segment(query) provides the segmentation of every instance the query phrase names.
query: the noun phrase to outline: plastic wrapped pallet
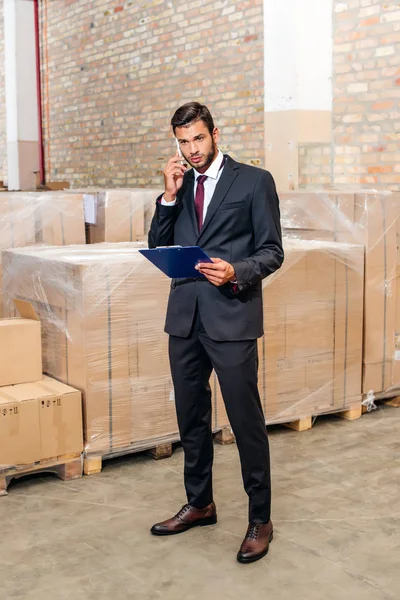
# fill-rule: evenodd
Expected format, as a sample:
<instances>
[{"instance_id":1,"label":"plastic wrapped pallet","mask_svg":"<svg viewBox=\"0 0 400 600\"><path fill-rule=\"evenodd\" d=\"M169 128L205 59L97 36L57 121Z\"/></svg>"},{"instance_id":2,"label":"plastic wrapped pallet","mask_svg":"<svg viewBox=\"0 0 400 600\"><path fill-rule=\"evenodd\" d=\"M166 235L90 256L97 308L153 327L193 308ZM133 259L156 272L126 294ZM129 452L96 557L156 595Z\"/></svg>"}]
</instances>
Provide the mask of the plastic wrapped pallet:
<instances>
[{"instance_id":1,"label":"plastic wrapped pallet","mask_svg":"<svg viewBox=\"0 0 400 600\"><path fill-rule=\"evenodd\" d=\"M263 282L264 319L265 336L258 342L259 356L259 390L267 423L284 423L316 415L350 410L361 405L362 334L364 253L361 246L331 242L319 242L284 239L285 261L282 268ZM215 404L221 419L227 421L219 388L214 379L216 394Z\"/></svg>"},{"instance_id":2,"label":"plastic wrapped pallet","mask_svg":"<svg viewBox=\"0 0 400 600\"><path fill-rule=\"evenodd\" d=\"M85 230L83 208L83 194L68 194L61 192L26 193L22 192L0 194L0 250L5 249L28 246L36 244L59 245L80 244L85 243ZM2 314L2 301L0 292L0 318ZM0 259L0 282L1 280L1 257Z\"/></svg>"},{"instance_id":3,"label":"plastic wrapped pallet","mask_svg":"<svg viewBox=\"0 0 400 600\"><path fill-rule=\"evenodd\" d=\"M44 371L51 376L83 391L86 452L105 456L120 452L154 446L164 440L179 439L168 357L167 335L163 333L170 281L161 275L137 250L138 244L104 244L58 248L32 248L3 252L4 270L5 307L11 312L12 297L29 298L37 311L42 323ZM214 429L219 427L214 419Z\"/></svg>"},{"instance_id":4,"label":"plastic wrapped pallet","mask_svg":"<svg viewBox=\"0 0 400 600\"><path fill-rule=\"evenodd\" d=\"M400 215L400 195L382 192L366 191L350 192L346 193L326 192L317 193L296 191L280 195L283 228L286 234L297 238L306 239L345 241L363 245L365 249L364 330L363 353L363 393L367 394L372 389L376 395L390 391L395 392L400 390L400 341L398 337L400 329L400 317L399 310L400 296L399 283L400 261L398 246Z\"/></svg>"},{"instance_id":5,"label":"plastic wrapped pallet","mask_svg":"<svg viewBox=\"0 0 400 600\"><path fill-rule=\"evenodd\" d=\"M89 188L72 191L84 194L86 204L91 214L87 217L88 227L88 243L104 243L146 241L156 199L162 192L162 190L135 188L131 189L105 189Z\"/></svg>"},{"instance_id":6,"label":"plastic wrapped pallet","mask_svg":"<svg viewBox=\"0 0 400 600\"><path fill-rule=\"evenodd\" d=\"M11 312L13 297L19 297L32 302L42 322L44 372L81 390L84 396L86 449L88 453L112 454L122 450L155 446L161 439L178 439L173 393L168 361L167 338L163 331L170 282L158 273L137 251L137 244L127 243L68 248L34 248L4 252L6 306ZM348 244L285 240L286 259L282 269L264 281L265 335L259 342L260 367L259 376L260 393L268 422L285 422L306 416L349 409L360 404L364 249ZM217 381L212 380L213 398L213 428L218 429L229 424Z\"/></svg>"}]
</instances>

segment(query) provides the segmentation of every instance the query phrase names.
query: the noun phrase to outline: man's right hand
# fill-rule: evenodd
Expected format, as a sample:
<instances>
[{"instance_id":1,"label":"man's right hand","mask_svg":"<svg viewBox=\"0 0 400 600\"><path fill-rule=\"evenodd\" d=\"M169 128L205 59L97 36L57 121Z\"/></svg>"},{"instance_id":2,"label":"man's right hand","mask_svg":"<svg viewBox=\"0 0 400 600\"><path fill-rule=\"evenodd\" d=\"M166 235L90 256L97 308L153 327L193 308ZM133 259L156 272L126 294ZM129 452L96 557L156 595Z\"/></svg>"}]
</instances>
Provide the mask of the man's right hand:
<instances>
[{"instance_id":1,"label":"man's right hand","mask_svg":"<svg viewBox=\"0 0 400 600\"><path fill-rule=\"evenodd\" d=\"M187 165L182 165L182 158L178 152L168 162L163 174L164 174L164 179L165 191L163 196L166 202L173 202L175 199L177 194L183 183L183 176L187 169Z\"/></svg>"}]
</instances>

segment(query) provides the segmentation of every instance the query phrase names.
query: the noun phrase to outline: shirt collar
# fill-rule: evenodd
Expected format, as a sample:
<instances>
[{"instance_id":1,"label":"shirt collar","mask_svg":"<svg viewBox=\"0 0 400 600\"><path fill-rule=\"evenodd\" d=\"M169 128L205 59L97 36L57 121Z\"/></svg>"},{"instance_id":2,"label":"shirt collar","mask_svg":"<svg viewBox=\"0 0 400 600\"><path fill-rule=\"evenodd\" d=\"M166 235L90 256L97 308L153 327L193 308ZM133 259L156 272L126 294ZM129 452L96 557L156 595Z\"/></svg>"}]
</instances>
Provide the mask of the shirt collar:
<instances>
[{"instance_id":1,"label":"shirt collar","mask_svg":"<svg viewBox=\"0 0 400 600\"><path fill-rule=\"evenodd\" d=\"M216 158L212 163L207 170L203 175L206 175L208 178L217 179L222 162L224 157L221 151L219 150L218 149L218 154ZM197 178L202 174L197 171L197 170L193 168L195 179L197 182Z\"/></svg>"}]
</instances>

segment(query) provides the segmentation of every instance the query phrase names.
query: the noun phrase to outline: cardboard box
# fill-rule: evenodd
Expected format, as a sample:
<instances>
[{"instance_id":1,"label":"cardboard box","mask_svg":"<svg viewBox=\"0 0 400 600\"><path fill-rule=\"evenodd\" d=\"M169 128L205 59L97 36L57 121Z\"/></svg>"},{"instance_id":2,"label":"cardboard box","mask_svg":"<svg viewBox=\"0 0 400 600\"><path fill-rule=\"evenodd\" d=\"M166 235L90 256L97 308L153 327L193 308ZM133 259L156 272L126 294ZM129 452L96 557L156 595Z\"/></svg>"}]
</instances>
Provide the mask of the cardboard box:
<instances>
[{"instance_id":1,"label":"cardboard box","mask_svg":"<svg viewBox=\"0 0 400 600\"><path fill-rule=\"evenodd\" d=\"M264 318L264 337L258 341L259 365L258 382L261 401L267 423L280 423L326 413L349 409L361 403L364 250L361 246L331 242L316 242L286 239L284 243L285 251L285 261L282 268L263 282ZM216 404L221 426L228 422L220 390L216 384Z\"/></svg>"},{"instance_id":2,"label":"cardboard box","mask_svg":"<svg viewBox=\"0 0 400 600\"><path fill-rule=\"evenodd\" d=\"M300 239L331 240L361 244L365 247L364 330L363 355L363 393L373 390L377 394L400 384L399 371L395 359L397 332L399 328L397 318L397 308L400 298L397 292L400 260L398 250L397 235L400 213L400 195L381 192L350 192L346 193L328 192L317 193L297 191L280 195L283 228L286 234Z\"/></svg>"},{"instance_id":3,"label":"cardboard box","mask_svg":"<svg viewBox=\"0 0 400 600\"><path fill-rule=\"evenodd\" d=\"M147 241L147 235L155 208L156 198L164 191L160 189L151 189L135 188L133 189L117 189L103 190L95 189L77 190L81 193L87 194L95 197L96 212L95 223L89 222L89 244L106 242L113 243L118 242Z\"/></svg>"},{"instance_id":4,"label":"cardboard box","mask_svg":"<svg viewBox=\"0 0 400 600\"><path fill-rule=\"evenodd\" d=\"M4 386L41 380L42 374L41 327L37 314L30 303L19 300L15 300L14 302L22 318L0 319L0 386Z\"/></svg>"},{"instance_id":5,"label":"cardboard box","mask_svg":"<svg viewBox=\"0 0 400 600\"><path fill-rule=\"evenodd\" d=\"M296 190L291 192L280 193L281 224L284 231L289 235L297 235L301 239L306 239L305 235L313 239L329 241L339 241L359 244L354 227L355 219L355 196L354 192L342 193L325 191L316 193L310 191Z\"/></svg>"},{"instance_id":6,"label":"cardboard box","mask_svg":"<svg viewBox=\"0 0 400 600\"><path fill-rule=\"evenodd\" d=\"M18 194L2 193L0 196L0 288L1 286L2 269L1 258L1 250L11 248L27 246L35 243L35 204L29 198L26 202ZM3 315L3 303L1 289L0 292L0 319Z\"/></svg>"},{"instance_id":7,"label":"cardboard box","mask_svg":"<svg viewBox=\"0 0 400 600\"><path fill-rule=\"evenodd\" d=\"M0 469L20 464L29 464L40 460L41 454L41 445L38 403L35 398L17 399L13 393L13 388L5 387L0 388Z\"/></svg>"},{"instance_id":8,"label":"cardboard box","mask_svg":"<svg viewBox=\"0 0 400 600\"><path fill-rule=\"evenodd\" d=\"M265 379L264 395L267 405L267 419L271 422L286 421L289 416L298 418L348 408L361 401L361 367L363 296L363 248L352 245L322 242L285 241L285 268L266 280L264 286L266 350L260 361ZM268 340L276 339L278 343L269 344ZM272 305L269 310L269 303L272 296Z\"/></svg>"},{"instance_id":9,"label":"cardboard box","mask_svg":"<svg viewBox=\"0 0 400 600\"><path fill-rule=\"evenodd\" d=\"M85 230L83 194L62 192L14 192L0 195L0 214L1 248L5 249L28 246L36 244L59 245L81 244L85 242Z\"/></svg>"},{"instance_id":10,"label":"cardboard box","mask_svg":"<svg viewBox=\"0 0 400 600\"><path fill-rule=\"evenodd\" d=\"M84 397L85 442L87 451L111 454L121 449L150 446L167 435L178 435L172 385L169 369L167 338L163 331L169 288L168 278L155 278L151 266L135 250L139 246L129 244L105 244L72 248L14 250L4 253L4 263L14 276L7 283L7 299L16 294L30 297L43 323L44 368L46 372L80 389ZM281 270L264 281L265 337L259 341L259 384L261 399L268 422L280 422L353 407L361 400L361 370L364 254L362 247L347 244L286 240L285 244L286 260ZM229 423L217 380L213 374L211 385L213 396L213 428L217 429ZM34 283L38 277L41 282L40 294Z\"/></svg>"},{"instance_id":11,"label":"cardboard box","mask_svg":"<svg viewBox=\"0 0 400 600\"><path fill-rule=\"evenodd\" d=\"M85 235L84 203L82 194L77 194L57 192L43 194L38 198L36 220L36 243L58 246L81 244L85 244L86 239Z\"/></svg>"},{"instance_id":12,"label":"cardboard box","mask_svg":"<svg viewBox=\"0 0 400 600\"><path fill-rule=\"evenodd\" d=\"M70 194L54 192L14 192L0 194L0 250L28 246L37 244L58 245L85 244L85 228L83 212L83 194ZM0 290L0 319L3 314L3 302ZM1 254L0 254L0 288L2 275Z\"/></svg>"},{"instance_id":13,"label":"cardboard box","mask_svg":"<svg viewBox=\"0 0 400 600\"><path fill-rule=\"evenodd\" d=\"M55 248L31 248L4 252L4 264L8 273L13 275L4 279L7 311L13 293L31 300L42 321L44 372L82 391L84 408L84 426L86 451L111 454L121 449L154 445L157 439L171 435L178 437L174 403L171 399L172 387L169 369L167 335L163 333L170 282L166 277L154 276L153 268L137 251L139 245L127 243ZM40 288L34 283L39 279L41 283Z\"/></svg>"},{"instance_id":14,"label":"cardboard box","mask_svg":"<svg viewBox=\"0 0 400 600\"><path fill-rule=\"evenodd\" d=\"M41 459L45 460L66 455L80 454L83 450L82 403L82 397L81 392L49 377L45 376L42 381L32 384L23 384L25 396L32 395L38 399L41 437Z\"/></svg>"},{"instance_id":15,"label":"cardboard box","mask_svg":"<svg viewBox=\"0 0 400 600\"><path fill-rule=\"evenodd\" d=\"M357 222L361 224L364 236L364 242L366 250L365 265L364 371L363 378L363 390L365 394L371 389L377 392L383 391L395 383L392 372L392 362L394 351L397 304L400 299L396 295L396 280L398 269L397 241L396 235L400 213L400 197L395 195L381 194L370 194L366 197L362 194L356 194L356 214Z\"/></svg>"},{"instance_id":16,"label":"cardboard box","mask_svg":"<svg viewBox=\"0 0 400 600\"><path fill-rule=\"evenodd\" d=\"M81 454L83 447L82 412L81 392L48 377L44 377L42 381L22 384L0 388L0 467L34 463L41 460L47 460L67 455Z\"/></svg>"}]
</instances>

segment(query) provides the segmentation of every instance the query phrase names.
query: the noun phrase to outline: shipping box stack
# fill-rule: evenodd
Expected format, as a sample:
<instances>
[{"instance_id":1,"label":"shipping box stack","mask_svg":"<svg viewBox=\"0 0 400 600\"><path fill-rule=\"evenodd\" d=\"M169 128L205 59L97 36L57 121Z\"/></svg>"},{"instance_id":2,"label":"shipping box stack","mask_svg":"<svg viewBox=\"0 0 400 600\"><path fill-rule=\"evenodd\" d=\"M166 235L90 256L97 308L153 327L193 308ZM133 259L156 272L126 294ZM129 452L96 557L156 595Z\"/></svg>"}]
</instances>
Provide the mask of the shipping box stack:
<instances>
[{"instance_id":1,"label":"shipping box stack","mask_svg":"<svg viewBox=\"0 0 400 600\"><path fill-rule=\"evenodd\" d=\"M42 322L44 372L83 391L86 453L90 455L108 456L158 446L166 442L179 439L175 411L174 397L169 367L167 336L163 332L170 282L136 250L140 245L133 243L105 244L58 248L29 248L3 252L5 306L10 310L12 298L16 296L31 301ZM220 424L214 420L213 427L218 430Z\"/></svg>"},{"instance_id":2,"label":"shipping box stack","mask_svg":"<svg viewBox=\"0 0 400 600\"><path fill-rule=\"evenodd\" d=\"M0 495L6 495L9 481L18 475L45 468L54 468L63 479L72 479L82 475L82 464L81 455L83 448L82 415L82 405L80 392L64 384L42 375L41 324L31 304L20 300L14 300L21 317L5 319L0 319Z\"/></svg>"},{"instance_id":3,"label":"shipping box stack","mask_svg":"<svg viewBox=\"0 0 400 600\"><path fill-rule=\"evenodd\" d=\"M83 449L81 393L73 388L48 377L44 377L40 380L35 382L0 387L0 466L0 496L3 489L1 481L3 472L18 467L21 471L23 466L33 465L35 463L53 460L62 462L64 456L73 457L79 457Z\"/></svg>"},{"instance_id":4,"label":"shipping box stack","mask_svg":"<svg viewBox=\"0 0 400 600\"><path fill-rule=\"evenodd\" d=\"M328 413L344 413L344 417L355 418L361 415L361 388L363 304L364 256L363 247L351 244L284 239L285 259L282 269L263 281L264 320L264 337L258 341L259 359L259 390L267 423L289 423ZM219 388L215 380L216 406L221 421L227 421Z\"/></svg>"},{"instance_id":5,"label":"shipping box stack","mask_svg":"<svg viewBox=\"0 0 400 600\"><path fill-rule=\"evenodd\" d=\"M159 189L144 189L140 188L128 189L87 189L72 190L71 193L79 193L83 194L86 207L86 220L88 224L88 243L92 244L104 242L108 243L146 241L148 232L155 207L156 198L164 191Z\"/></svg>"},{"instance_id":6,"label":"shipping box stack","mask_svg":"<svg viewBox=\"0 0 400 600\"><path fill-rule=\"evenodd\" d=\"M400 195L388 193L361 191L353 193L324 192L318 193L297 191L280 194L282 221L285 235L302 239L341 241L364 245L365 253L364 321L363 352L363 394L367 395L371 389L375 395L397 395L400 390L400 288L400 261L398 247L400 216Z\"/></svg>"},{"instance_id":7,"label":"shipping box stack","mask_svg":"<svg viewBox=\"0 0 400 600\"><path fill-rule=\"evenodd\" d=\"M68 194L61 192L27 193L18 192L14 193L1 193L0 198L0 250L12 248L29 246L37 244L58 245L80 244L85 243L85 231L83 198L82 194ZM2 315L2 299L0 290L0 319ZM2 269L0 256L0 283Z\"/></svg>"},{"instance_id":8,"label":"shipping box stack","mask_svg":"<svg viewBox=\"0 0 400 600\"><path fill-rule=\"evenodd\" d=\"M4 252L6 305L10 306L13 297L17 296L31 301L43 322L44 372L81 390L84 394L86 454L105 456L156 446L164 441L178 439L173 392L168 360L167 337L163 331L170 282L137 252L138 244L122 244L103 244L71 248L31 248ZM285 422L316 414L345 411L361 406L361 359L363 284L363 248L348 244L289 240L285 243L286 259L283 269L265 281L264 290L266 336L259 341L260 359L260 390L268 422ZM213 429L217 430L229 424L218 384L213 380Z\"/></svg>"}]
</instances>

